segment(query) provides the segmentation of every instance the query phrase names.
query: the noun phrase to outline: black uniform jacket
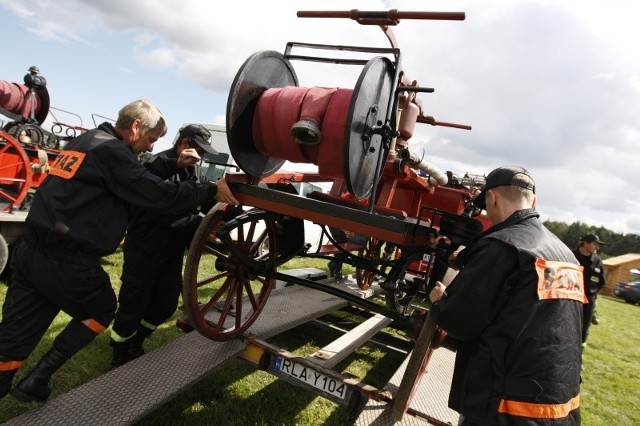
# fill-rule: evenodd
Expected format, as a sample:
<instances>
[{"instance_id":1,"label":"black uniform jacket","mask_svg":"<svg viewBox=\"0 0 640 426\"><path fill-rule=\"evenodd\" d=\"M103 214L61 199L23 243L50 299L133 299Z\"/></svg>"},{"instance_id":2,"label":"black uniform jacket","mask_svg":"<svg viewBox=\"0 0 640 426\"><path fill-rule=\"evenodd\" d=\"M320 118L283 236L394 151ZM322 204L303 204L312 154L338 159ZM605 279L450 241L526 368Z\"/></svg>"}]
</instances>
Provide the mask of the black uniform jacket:
<instances>
[{"instance_id":1,"label":"black uniform jacket","mask_svg":"<svg viewBox=\"0 0 640 426\"><path fill-rule=\"evenodd\" d=\"M449 401L450 407L463 414L470 424L535 424L572 424L579 421L579 394L581 351L582 304L584 299L580 269L571 251L542 225L535 210L519 210L503 222L487 230L466 248L463 267L447 289L443 298L432 307L431 315L435 322L459 342Z\"/></svg>"},{"instance_id":2,"label":"black uniform jacket","mask_svg":"<svg viewBox=\"0 0 640 426\"><path fill-rule=\"evenodd\" d=\"M200 212L205 213L216 203L213 198L201 206L192 206L187 210L170 214L160 209L145 209L135 205L131 205L127 235L128 239L135 241L136 249L149 253L156 253L168 245L177 242L170 239L170 234L176 237L183 236L177 240L184 240L187 246L201 219ZM176 182L206 182L207 178L199 170L198 166L186 168L178 167L176 146L154 155L143 165L155 175L165 180Z\"/></svg>"},{"instance_id":3,"label":"black uniform jacket","mask_svg":"<svg viewBox=\"0 0 640 426\"><path fill-rule=\"evenodd\" d=\"M592 301L594 297L605 284L604 268L602 260L598 254L594 253L588 256L586 256L580 253L579 249L575 249L573 252L579 262L584 267L585 294L590 301Z\"/></svg>"},{"instance_id":4,"label":"black uniform jacket","mask_svg":"<svg viewBox=\"0 0 640 426\"><path fill-rule=\"evenodd\" d=\"M57 157L47 177L36 192L27 220L28 230L40 248L100 257L114 252L125 235L128 220L127 215L130 204L146 208L163 209L168 213L186 211L214 198L218 187L212 183L198 184L194 182L177 183L164 181L150 172L139 162L130 145L124 142L110 123L103 123L96 129L91 130L72 140Z\"/></svg>"}]
</instances>

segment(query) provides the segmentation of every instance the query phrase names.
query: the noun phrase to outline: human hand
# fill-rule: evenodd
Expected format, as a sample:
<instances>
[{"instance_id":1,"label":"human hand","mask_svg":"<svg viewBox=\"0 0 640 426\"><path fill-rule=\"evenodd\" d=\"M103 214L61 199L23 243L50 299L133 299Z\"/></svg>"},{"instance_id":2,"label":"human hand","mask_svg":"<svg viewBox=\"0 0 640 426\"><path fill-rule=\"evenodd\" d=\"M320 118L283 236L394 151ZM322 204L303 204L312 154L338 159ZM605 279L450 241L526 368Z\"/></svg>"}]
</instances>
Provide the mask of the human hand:
<instances>
[{"instance_id":1,"label":"human hand","mask_svg":"<svg viewBox=\"0 0 640 426\"><path fill-rule=\"evenodd\" d=\"M442 282L438 281L437 281L434 287L430 293L429 298L432 303L434 303L440 300L443 296L446 289L446 287Z\"/></svg>"},{"instance_id":2,"label":"human hand","mask_svg":"<svg viewBox=\"0 0 640 426\"><path fill-rule=\"evenodd\" d=\"M186 148L181 151L177 160L177 164L179 168L184 168L193 166L198 163L201 159L197 152L194 148Z\"/></svg>"},{"instance_id":3,"label":"human hand","mask_svg":"<svg viewBox=\"0 0 640 426\"><path fill-rule=\"evenodd\" d=\"M215 197L216 201L222 202L233 205L237 205L241 203L234 197L225 179L223 178L219 179L215 182L218 188Z\"/></svg>"}]
</instances>

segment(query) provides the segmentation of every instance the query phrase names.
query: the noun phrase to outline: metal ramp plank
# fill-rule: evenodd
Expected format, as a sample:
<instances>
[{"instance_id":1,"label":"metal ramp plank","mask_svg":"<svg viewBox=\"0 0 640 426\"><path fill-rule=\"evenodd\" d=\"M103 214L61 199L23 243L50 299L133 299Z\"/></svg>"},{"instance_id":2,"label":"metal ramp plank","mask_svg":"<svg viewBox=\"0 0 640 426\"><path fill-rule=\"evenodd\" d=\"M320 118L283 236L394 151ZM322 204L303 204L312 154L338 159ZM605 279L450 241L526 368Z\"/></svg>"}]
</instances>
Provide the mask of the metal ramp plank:
<instances>
[{"instance_id":1,"label":"metal ramp plank","mask_svg":"<svg viewBox=\"0 0 640 426\"><path fill-rule=\"evenodd\" d=\"M196 332L192 332L150 352L144 356L106 373L38 407L8 421L5 425L46 425L83 426L91 424L104 426L132 424L168 401L228 360L237 356L246 348L246 342L240 338L225 342L214 342L202 336ZM315 290L298 286L291 286L273 291L263 311L250 330L252 334L266 339L347 305L346 300ZM180 366L172 369L166 366Z\"/></svg>"},{"instance_id":2,"label":"metal ramp plank","mask_svg":"<svg viewBox=\"0 0 640 426\"><path fill-rule=\"evenodd\" d=\"M435 350L429 362L426 372L420 381L409 409L417 414L406 413L400 422L394 422L391 416L390 405L384 402L370 400L360 414L354 425L360 426L369 425L383 426L390 425L427 425L431 424L452 425L457 425L459 416L457 412L448 408L447 404L455 358L455 352L442 348ZM390 391L393 395L397 391L410 358L408 356L392 377L384 389Z\"/></svg>"}]
</instances>

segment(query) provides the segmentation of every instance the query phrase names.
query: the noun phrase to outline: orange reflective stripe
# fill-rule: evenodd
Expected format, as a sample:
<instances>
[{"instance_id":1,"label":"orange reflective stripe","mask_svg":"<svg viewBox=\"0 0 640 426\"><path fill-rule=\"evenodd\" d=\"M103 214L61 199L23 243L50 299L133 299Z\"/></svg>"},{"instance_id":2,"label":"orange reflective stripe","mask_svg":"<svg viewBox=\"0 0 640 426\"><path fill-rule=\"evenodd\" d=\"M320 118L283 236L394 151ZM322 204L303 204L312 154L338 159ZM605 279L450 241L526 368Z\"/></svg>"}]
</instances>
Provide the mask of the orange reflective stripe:
<instances>
[{"instance_id":1,"label":"orange reflective stripe","mask_svg":"<svg viewBox=\"0 0 640 426\"><path fill-rule=\"evenodd\" d=\"M23 363L22 361L17 361L13 360L11 361L0 361L0 371L9 371L16 370L21 367Z\"/></svg>"},{"instance_id":2,"label":"orange reflective stripe","mask_svg":"<svg viewBox=\"0 0 640 426\"><path fill-rule=\"evenodd\" d=\"M89 319L82 321L82 323L97 334L99 334L105 331L106 327L105 327L101 324L93 319Z\"/></svg>"},{"instance_id":3,"label":"orange reflective stripe","mask_svg":"<svg viewBox=\"0 0 640 426\"><path fill-rule=\"evenodd\" d=\"M497 411L500 413L524 417L544 419L557 419L567 417L571 411L577 409L580 405L580 396L578 395L565 403L555 404L545 404L508 400L502 399Z\"/></svg>"}]
</instances>

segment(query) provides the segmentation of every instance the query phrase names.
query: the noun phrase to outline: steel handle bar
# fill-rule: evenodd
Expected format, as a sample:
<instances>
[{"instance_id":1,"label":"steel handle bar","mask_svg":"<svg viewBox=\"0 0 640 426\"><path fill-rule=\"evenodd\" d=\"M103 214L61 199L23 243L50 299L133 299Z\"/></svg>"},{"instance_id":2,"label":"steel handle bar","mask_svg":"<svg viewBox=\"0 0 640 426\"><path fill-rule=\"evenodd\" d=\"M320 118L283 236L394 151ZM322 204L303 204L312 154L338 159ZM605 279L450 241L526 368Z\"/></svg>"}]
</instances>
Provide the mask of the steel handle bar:
<instances>
[{"instance_id":1,"label":"steel handle bar","mask_svg":"<svg viewBox=\"0 0 640 426\"><path fill-rule=\"evenodd\" d=\"M395 25L402 19L444 20L465 20L465 12L416 12L414 11L404 12L394 9L387 11L360 11L356 9L346 11L298 11L297 16L303 18L348 18L354 20L363 25Z\"/></svg>"}]
</instances>

